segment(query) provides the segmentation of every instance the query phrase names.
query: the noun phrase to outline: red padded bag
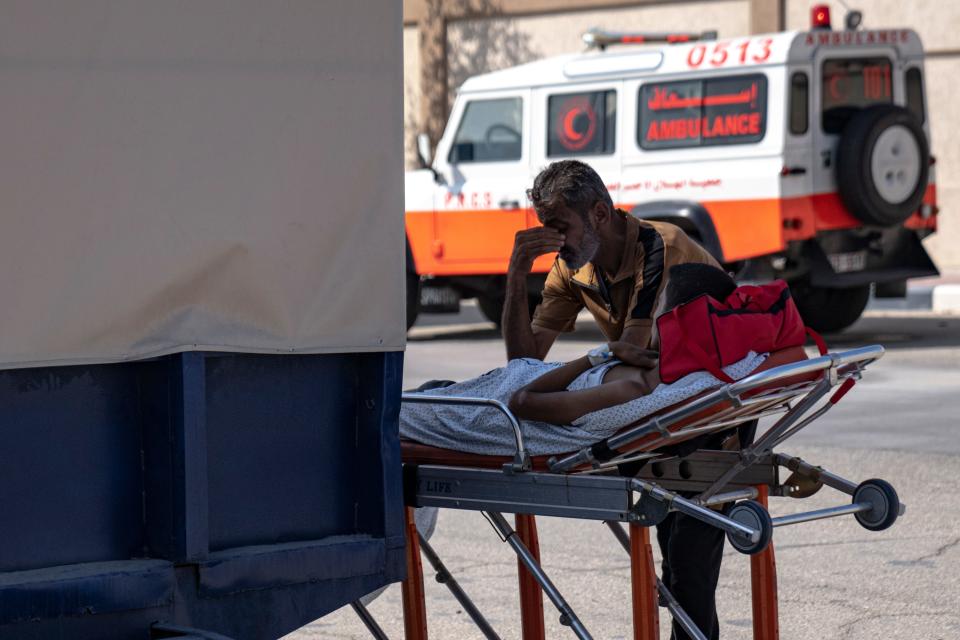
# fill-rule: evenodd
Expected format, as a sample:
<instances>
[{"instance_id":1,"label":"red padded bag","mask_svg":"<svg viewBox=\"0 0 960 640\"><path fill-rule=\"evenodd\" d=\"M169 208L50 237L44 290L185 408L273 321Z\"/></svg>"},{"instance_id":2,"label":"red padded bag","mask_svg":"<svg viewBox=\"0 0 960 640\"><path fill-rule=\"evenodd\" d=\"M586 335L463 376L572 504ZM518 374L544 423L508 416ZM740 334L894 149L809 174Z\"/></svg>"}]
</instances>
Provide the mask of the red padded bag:
<instances>
[{"instance_id":1,"label":"red padded bag","mask_svg":"<svg viewBox=\"0 0 960 640\"><path fill-rule=\"evenodd\" d=\"M804 344L808 332L813 336L822 354L826 352L826 348L819 336L806 328L785 282L778 280L768 284L740 286L721 303L707 295L703 295L660 316L657 321L660 344L660 378L668 384L688 374L697 371L708 371L720 380L733 382L721 369L746 357L749 352L766 353Z\"/></svg>"}]
</instances>

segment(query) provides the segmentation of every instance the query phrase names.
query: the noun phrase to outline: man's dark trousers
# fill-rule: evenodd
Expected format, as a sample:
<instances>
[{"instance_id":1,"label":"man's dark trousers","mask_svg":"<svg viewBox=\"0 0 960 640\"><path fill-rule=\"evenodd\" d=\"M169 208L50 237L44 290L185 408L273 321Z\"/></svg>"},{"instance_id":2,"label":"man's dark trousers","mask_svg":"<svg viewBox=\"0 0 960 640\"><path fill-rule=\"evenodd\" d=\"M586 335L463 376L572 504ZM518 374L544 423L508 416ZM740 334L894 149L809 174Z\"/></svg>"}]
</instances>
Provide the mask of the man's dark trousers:
<instances>
[{"instance_id":1,"label":"man's dark trousers","mask_svg":"<svg viewBox=\"0 0 960 640\"><path fill-rule=\"evenodd\" d=\"M716 612L715 593L719 577L725 535L721 529L681 513L672 512L657 527L657 537L663 559L662 568L662 581L700 630L711 640L719 639L719 624ZM675 620L673 626L672 640L688 640L690 637Z\"/></svg>"},{"instance_id":2,"label":"man's dark trousers","mask_svg":"<svg viewBox=\"0 0 960 640\"><path fill-rule=\"evenodd\" d=\"M716 611L715 593L719 578L725 534L721 529L681 513L672 512L657 527L657 537L663 559L661 580L699 629L711 640L719 639L719 623ZM699 446L709 449L721 449L723 433L687 443L684 452L678 452L682 457ZM739 448L744 449L754 441L758 422L754 420L738 427ZM690 637L675 620L672 626L672 640L688 640ZM680 492L684 497L691 498L698 494ZM725 512L733 505L726 505Z\"/></svg>"}]
</instances>

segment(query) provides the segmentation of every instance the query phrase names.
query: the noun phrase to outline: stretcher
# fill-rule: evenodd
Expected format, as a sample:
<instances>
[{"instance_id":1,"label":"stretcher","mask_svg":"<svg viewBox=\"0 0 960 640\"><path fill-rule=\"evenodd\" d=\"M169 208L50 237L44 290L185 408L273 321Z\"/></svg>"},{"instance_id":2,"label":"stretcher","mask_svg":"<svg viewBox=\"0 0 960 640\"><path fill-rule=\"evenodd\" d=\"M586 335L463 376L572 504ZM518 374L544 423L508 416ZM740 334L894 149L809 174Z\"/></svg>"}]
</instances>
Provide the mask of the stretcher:
<instances>
[{"instance_id":1,"label":"stretcher","mask_svg":"<svg viewBox=\"0 0 960 640\"><path fill-rule=\"evenodd\" d=\"M486 638L500 638L413 525L413 508L425 506L480 511L518 557L523 639L544 638L542 592L558 610L561 623L582 639L593 637L540 564L535 515L604 521L630 555L634 638L658 638L658 601L662 602L691 637L704 638L658 579L653 567L648 529L676 510L722 529L735 550L750 555L753 593L754 638L778 638L775 564L771 542L774 528L850 514L865 528L876 531L890 527L905 510L891 484L875 478L858 484L778 450L779 445L830 410L884 352L882 346L870 346L808 358L801 346L772 353L757 370L743 379L717 387L644 418L602 441L559 456L530 456L525 447L520 423L502 403L487 399L440 396L427 393L403 394L403 402L490 404L492 420L513 432L516 448L514 456L483 456L441 449L409 441L402 442L408 541L406 579L403 585L404 620L407 640L427 638L421 551ZM665 448L699 437L751 424L761 424L752 443L736 451L697 450L680 458ZM846 504L772 518L766 506L769 497L806 498L825 486L852 497ZM501 514L515 513L515 530ZM375 624L367 624L375 637L385 637Z\"/></svg>"}]
</instances>

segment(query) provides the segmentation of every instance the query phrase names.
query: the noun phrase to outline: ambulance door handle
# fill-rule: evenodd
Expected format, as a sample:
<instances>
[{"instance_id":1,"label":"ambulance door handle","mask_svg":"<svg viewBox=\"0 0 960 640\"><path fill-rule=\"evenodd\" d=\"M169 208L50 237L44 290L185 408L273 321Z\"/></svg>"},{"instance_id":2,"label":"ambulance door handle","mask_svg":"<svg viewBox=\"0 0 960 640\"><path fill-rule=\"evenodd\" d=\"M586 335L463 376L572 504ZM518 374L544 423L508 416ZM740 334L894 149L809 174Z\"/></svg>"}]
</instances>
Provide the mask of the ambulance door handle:
<instances>
[{"instance_id":1,"label":"ambulance door handle","mask_svg":"<svg viewBox=\"0 0 960 640\"><path fill-rule=\"evenodd\" d=\"M520 209L520 204L518 200L509 200L503 199L498 204L501 209L510 210Z\"/></svg>"},{"instance_id":2,"label":"ambulance door handle","mask_svg":"<svg viewBox=\"0 0 960 640\"><path fill-rule=\"evenodd\" d=\"M781 176L801 175L806 174L807 171L805 167L801 166L790 167L784 166L781 171Z\"/></svg>"}]
</instances>

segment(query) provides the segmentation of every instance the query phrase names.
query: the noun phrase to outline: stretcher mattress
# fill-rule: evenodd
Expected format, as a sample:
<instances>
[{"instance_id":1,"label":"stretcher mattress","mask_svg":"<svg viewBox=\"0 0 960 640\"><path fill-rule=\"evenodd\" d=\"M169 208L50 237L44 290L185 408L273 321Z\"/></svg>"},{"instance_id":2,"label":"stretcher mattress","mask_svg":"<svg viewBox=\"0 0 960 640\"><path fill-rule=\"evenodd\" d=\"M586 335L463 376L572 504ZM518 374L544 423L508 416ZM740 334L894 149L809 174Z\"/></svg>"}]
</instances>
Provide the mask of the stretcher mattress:
<instances>
[{"instance_id":1,"label":"stretcher mattress","mask_svg":"<svg viewBox=\"0 0 960 640\"><path fill-rule=\"evenodd\" d=\"M569 425L557 425L533 421L520 421L527 451L533 456L560 454L592 444L612 435L622 428L656 412L724 383L707 372L694 372L671 384L661 384L652 393L623 404L586 414ZM439 448L489 456L512 455L516 448L513 433L502 414L490 407L403 403L400 415L400 437ZM488 398L508 402L512 394L538 377L560 365L531 359L517 359L482 376L446 387L425 392L432 395ZM766 356L751 352L748 356L723 370L732 378L739 379L749 375L763 363Z\"/></svg>"}]
</instances>

